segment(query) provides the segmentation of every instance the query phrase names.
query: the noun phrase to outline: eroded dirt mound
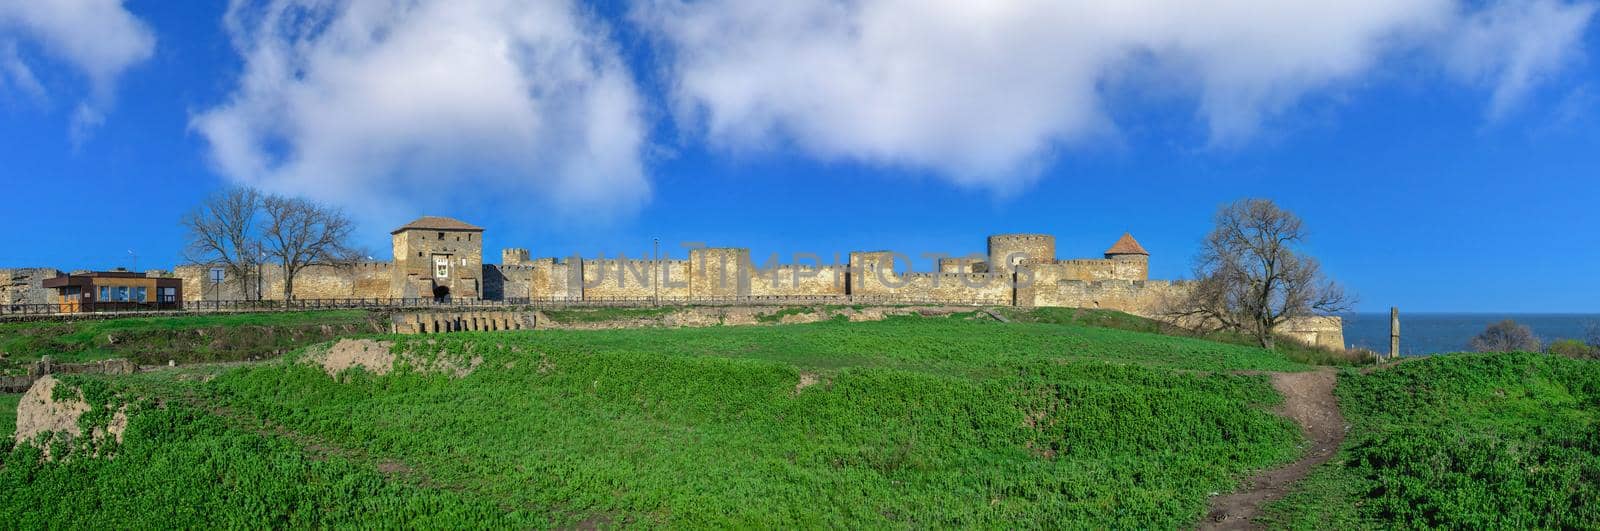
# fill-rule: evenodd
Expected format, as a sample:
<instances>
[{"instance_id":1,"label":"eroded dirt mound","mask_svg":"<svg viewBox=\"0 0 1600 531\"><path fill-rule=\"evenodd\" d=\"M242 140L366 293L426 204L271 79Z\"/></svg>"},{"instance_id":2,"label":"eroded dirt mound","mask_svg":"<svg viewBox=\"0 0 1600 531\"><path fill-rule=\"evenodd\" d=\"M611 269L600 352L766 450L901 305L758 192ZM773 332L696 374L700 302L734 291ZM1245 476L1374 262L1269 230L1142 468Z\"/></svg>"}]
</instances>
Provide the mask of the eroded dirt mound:
<instances>
[{"instance_id":1,"label":"eroded dirt mound","mask_svg":"<svg viewBox=\"0 0 1600 531\"><path fill-rule=\"evenodd\" d=\"M387 375L393 368L396 357L392 351L393 343L386 341L378 341L367 339L342 339L322 351L311 356L311 360L319 364L332 377L352 368L360 367L369 372L379 375Z\"/></svg>"},{"instance_id":2,"label":"eroded dirt mound","mask_svg":"<svg viewBox=\"0 0 1600 531\"><path fill-rule=\"evenodd\" d=\"M395 354L393 342L367 339L343 339L324 349L312 353L305 359L309 362L321 366L328 375L334 377L352 368L359 367L375 375L386 375L393 371L397 362L404 362L419 372L444 374L457 378L463 378L470 374L483 363L483 357L475 355L465 359L445 355L429 358L406 352Z\"/></svg>"},{"instance_id":3,"label":"eroded dirt mound","mask_svg":"<svg viewBox=\"0 0 1600 531\"><path fill-rule=\"evenodd\" d=\"M33 444L42 449L46 458L54 458L50 442L57 440L70 442L84 436L80 421L83 415L91 411L92 407L84 398L82 391L78 389L69 389L69 398L55 399L58 386L66 385L52 376L46 375L37 380L22 397L18 405L15 438L18 443ZM94 428L91 438L96 455L107 440L113 440L118 444L123 443L123 436L128 424L127 406L123 404L113 415L108 425Z\"/></svg>"},{"instance_id":4,"label":"eroded dirt mound","mask_svg":"<svg viewBox=\"0 0 1600 531\"><path fill-rule=\"evenodd\" d=\"M77 398L58 400L54 398L56 387L61 383L52 376L46 375L36 381L24 395L18 405L15 439L20 442L26 441L33 442L48 434L62 434L69 437L77 437L83 435L78 421L84 413L90 411L91 407L82 397L81 391L76 393Z\"/></svg>"}]
</instances>

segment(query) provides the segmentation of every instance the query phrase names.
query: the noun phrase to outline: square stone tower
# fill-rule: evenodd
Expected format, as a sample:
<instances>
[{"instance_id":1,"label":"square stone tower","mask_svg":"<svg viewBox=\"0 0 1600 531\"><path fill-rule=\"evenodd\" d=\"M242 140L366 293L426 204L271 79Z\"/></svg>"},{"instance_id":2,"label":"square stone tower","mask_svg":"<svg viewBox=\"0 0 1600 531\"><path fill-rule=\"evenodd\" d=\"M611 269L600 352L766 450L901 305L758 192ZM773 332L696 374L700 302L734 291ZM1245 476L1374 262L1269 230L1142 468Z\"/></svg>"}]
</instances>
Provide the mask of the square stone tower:
<instances>
[{"instance_id":1,"label":"square stone tower","mask_svg":"<svg viewBox=\"0 0 1600 531\"><path fill-rule=\"evenodd\" d=\"M437 300L473 300L482 297L482 236L484 229L452 218L423 216L392 231L394 260L392 289L395 297L412 298L433 298Z\"/></svg>"}]
</instances>

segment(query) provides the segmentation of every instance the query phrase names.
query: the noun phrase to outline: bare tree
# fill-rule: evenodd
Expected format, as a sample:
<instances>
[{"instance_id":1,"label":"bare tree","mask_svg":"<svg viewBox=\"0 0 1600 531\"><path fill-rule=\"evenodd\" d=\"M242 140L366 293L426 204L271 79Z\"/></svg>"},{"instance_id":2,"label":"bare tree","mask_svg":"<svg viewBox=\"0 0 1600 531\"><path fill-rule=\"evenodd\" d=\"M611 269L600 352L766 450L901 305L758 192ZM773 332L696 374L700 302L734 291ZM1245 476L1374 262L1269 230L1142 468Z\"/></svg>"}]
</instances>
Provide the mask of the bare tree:
<instances>
[{"instance_id":1,"label":"bare tree","mask_svg":"<svg viewBox=\"0 0 1600 531\"><path fill-rule=\"evenodd\" d=\"M347 242L355 226L340 210L304 199L272 195L263 199L261 206L266 218L262 234L263 248L267 256L277 261L284 274L283 294L286 306L293 296L294 280L298 273L311 266L340 266L349 264L358 258Z\"/></svg>"},{"instance_id":2,"label":"bare tree","mask_svg":"<svg viewBox=\"0 0 1600 531\"><path fill-rule=\"evenodd\" d=\"M256 272L261 247L258 235L259 213L264 197L254 189L237 187L211 195L182 219L181 223L187 230L189 239L184 258L191 264L222 267L239 286L241 295L250 299L251 278ZM256 299L261 295L257 289Z\"/></svg>"},{"instance_id":3,"label":"bare tree","mask_svg":"<svg viewBox=\"0 0 1600 531\"><path fill-rule=\"evenodd\" d=\"M1528 326L1518 324L1513 320L1508 319L1490 325L1481 333L1470 341L1470 345L1473 350L1479 352L1539 352L1541 348L1541 343Z\"/></svg>"},{"instance_id":4,"label":"bare tree","mask_svg":"<svg viewBox=\"0 0 1600 531\"><path fill-rule=\"evenodd\" d=\"M1189 295L1177 299L1167 312L1174 319L1194 327L1232 330L1253 335L1263 348L1274 348L1276 327L1293 319L1334 314L1349 310L1354 300L1345 294L1340 286L1324 277L1316 260L1297 250L1305 236L1302 220L1265 199L1245 199L1223 207L1215 217L1215 228L1207 237L1196 264L1196 281Z\"/></svg>"}]
</instances>

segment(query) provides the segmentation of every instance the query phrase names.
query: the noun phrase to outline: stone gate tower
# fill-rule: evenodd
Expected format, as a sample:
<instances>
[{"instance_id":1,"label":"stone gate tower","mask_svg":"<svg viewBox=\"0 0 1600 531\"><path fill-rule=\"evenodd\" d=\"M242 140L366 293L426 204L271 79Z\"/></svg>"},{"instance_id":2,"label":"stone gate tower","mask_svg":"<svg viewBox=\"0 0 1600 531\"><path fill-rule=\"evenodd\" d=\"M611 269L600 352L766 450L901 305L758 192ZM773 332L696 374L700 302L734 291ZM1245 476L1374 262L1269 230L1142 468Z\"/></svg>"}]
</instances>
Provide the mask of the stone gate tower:
<instances>
[{"instance_id":1,"label":"stone gate tower","mask_svg":"<svg viewBox=\"0 0 1600 531\"><path fill-rule=\"evenodd\" d=\"M392 288L396 297L470 300L482 298L482 234L485 229L452 218L424 216L392 231L394 260Z\"/></svg>"}]
</instances>

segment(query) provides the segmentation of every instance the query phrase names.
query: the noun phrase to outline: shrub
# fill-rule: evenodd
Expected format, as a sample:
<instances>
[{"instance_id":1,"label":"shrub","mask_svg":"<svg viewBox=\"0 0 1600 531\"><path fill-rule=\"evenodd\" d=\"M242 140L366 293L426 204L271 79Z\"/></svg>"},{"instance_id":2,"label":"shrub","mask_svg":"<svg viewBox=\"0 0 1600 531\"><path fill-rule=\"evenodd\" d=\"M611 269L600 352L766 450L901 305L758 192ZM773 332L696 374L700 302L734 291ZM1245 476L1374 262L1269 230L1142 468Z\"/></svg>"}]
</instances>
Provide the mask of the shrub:
<instances>
[{"instance_id":1,"label":"shrub","mask_svg":"<svg viewBox=\"0 0 1600 531\"><path fill-rule=\"evenodd\" d=\"M1550 354L1563 356L1578 359L1587 359L1600 357L1600 349L1597 348L1577 339L1565 339L1552 343L1547 350Z\"/></svg>"},{"instance_id":2,"label":"shrub","mask_svg":"<svg viewBox=\"0 0 1600 531\"><path fill-rule=\"evenodd\" d=\"M1527 326L1518 324L1513 320L1508 319L1490 325L1481 333L1471 340L1470 346L1475 352L1540 352L1540 341Z\"/></svg>"}]
</instances>

